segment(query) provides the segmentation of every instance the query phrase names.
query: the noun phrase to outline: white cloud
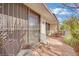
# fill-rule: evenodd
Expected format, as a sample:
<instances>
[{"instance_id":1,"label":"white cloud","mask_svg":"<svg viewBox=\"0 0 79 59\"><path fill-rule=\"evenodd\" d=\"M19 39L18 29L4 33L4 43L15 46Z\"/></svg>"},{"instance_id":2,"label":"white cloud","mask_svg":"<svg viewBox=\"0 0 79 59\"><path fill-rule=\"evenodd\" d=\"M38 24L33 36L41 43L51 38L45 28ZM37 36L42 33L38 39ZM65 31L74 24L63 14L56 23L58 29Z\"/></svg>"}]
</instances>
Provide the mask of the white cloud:
<instances>
[{"instance_id":1,"label":"white cloud","mask_svg":"<svg viewBox=\"0 0 79 59\"><path fill-rule=\"evenodd\" d=\"M79 14L79 9L77 9L77 13Z\"/></svg>"},{"instance_id":2,"label":"white cloud","mask_svg":"<svg viewBox=\"0 0 79 59\"><path fill-rule=\"evenodd\" d=\"M61 20L63 19L59 17L58 19Z\"/></svg>"},{"instance_id":3,"label":"white cloud","mask_svg":"<svg viewBox=\"0 0 79 59\"><path fill-rule=\"evenodd\" d=\"M56 8L54 9L50 9L53 13L61 15L66 15L71 14L70 11L69 13L67 9L60 8Z\"/></svg>"},{"instance_id":4,"label":"white cloud","mask_svg":"<svg viewBox=\"0 0 79 59\"><path fill-rule=\"evenodd\" d=\"M59 20L60 23L63 19L60 17L56 18Z\"/></svg>"},{"instance_id":5,"label":"white cloud","mask_svg":"<svg viewBox=\"0 0 79 59\"><path fill-rule=\"evenodd\" d=\"M59 14L63 15L65 15L72 14L66 11L64 11Z\"/></svg>"},{"instance_id":6,"label":"white cloud","mask_svg":"<svg viewBox=\"0 0 79 59\"><path fill-rule=\"evenodd\" d=\"M79 9L76 10L79 12Z\"/></svg>"},{"instance_id":7,"label":"white cloud","mask_svg":"<svg viewBox=\"0 0 79 59\"><path fill-rule=\"evenodd\" d=\"M62 8L57 8L53 9L50 9L53 13L58 14L61 9Z\"/></svg>"},{"instance_id":8,"label":"white cloud","mask_svg":"<svg viewBox=\"0 0 79 59\"><path fill-rule=\"evenodd\" d=\"M77 12L79 12L79 9L77 9Z\"/></svg>"}]
</instances>

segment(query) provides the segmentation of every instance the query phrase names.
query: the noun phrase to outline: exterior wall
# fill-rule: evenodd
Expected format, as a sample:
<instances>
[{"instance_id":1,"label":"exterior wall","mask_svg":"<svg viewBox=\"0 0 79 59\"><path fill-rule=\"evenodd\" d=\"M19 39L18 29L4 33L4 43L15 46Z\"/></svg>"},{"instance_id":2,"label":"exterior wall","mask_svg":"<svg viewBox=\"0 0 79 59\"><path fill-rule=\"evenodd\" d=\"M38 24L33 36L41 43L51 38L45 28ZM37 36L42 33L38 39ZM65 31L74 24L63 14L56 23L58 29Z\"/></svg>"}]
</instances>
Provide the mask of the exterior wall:
<instances>
[{"instance_id":1,"label":"exterior wall","mask_svg":"<svg viewBox=\"0 0 79 59\"><path fill-rule=\"evenodd\" d=\"M40 34L41 38L40 36L40 41L43 42L46 40L46 21L42 16L41 18L40 21L41 19L40 26Z\"/></svg>"},{"instance_id":2,"label":"exterior wall","mask_svg":"<svg viewBox=\"0 0 79 59\"><path fill-rule=\"evenodd\" d=\"M33 45L32 43L36 43L39 42L40 36L40 28L39 23L40 25L40 20L39 15L32 10L28 7L23 4L18 4L10 3L12 4L6 3L7 4L1 3L0 6L1 4L0 13L0 36L2 37L3 43L2 41L3 45L2 48L5 49L5 53L4 51L2 52L4 56L5 55L16 55L19 50L24 47L24 45L28 43L28 39L30 44L31 43ZM5 39L3 38L6 37Z\"/></svg>"},{"instance_id":3,"label":"exterior wall","mask_svg":"<svg viewBox=\"0 0 79 59\"><path fill-rule=\"evenodd\" d=\"M49 21L48 23L44 17L41 17L40 20L41 20L40 25L40 41L46 43L46 42L48 39L47 40L49 34L50 36L51 34L57 32L57 25L55 24L51 24ZM46 23L50 24L50 30L48 35L46 35Z\"/></svg>"},{"instance_id":4,"label":"exterior wall","mask_svg":"<svg viewBox=\"0 0 79 59\"><path fill-rule=\"evenodd\" d=\"M4 35L6 37L5 40L3 36L2 39L4 39L3 42L3 47L2 48L6 51L4 52L3 50L3 54L6 55L16 55L19 50L23 47L23 45L28 43L29 38L30 36L32 40L33 37L33 40L32 41L36 43L39 42L38 36L40 36L40 40L41 42L45 42L47 40L46 35L46 25L47 19L46 21L47 17L45 20L45 17L39 14L36 14L34 11L33 14L28 11L30 11L30 7L28 7L22 4L12 4L14 3L10 4L9 3L3 4L4 3L0 4L2 7L1 9L0 7L0 36L2 32L3 35L2 36ZM56 28L54 29L54 28L52 25L50 27L52 33L54 31L52 30L56 30ZM32 25L35 25L33 26L28 26L31 25L32 22L34 23ZM30 19L31 21L30 23L29 18L32 18ZM39 24L40 22L40 26L39 28ZM48 21L50 21L49 18ZM40 32L40 33L37 32L41 31ZM40 15L40 19L39 17ZM51 24L50 22L49 24ZM32 33L31 31L32 29ZM29 28L30 27L32 28Z\"/></svg>"},{"instance_id":5,"label":"exterior wall","mask_svg":"<svg viewBox=\"0 0 79 59\"><path fill-rule=\"evenodd\" d=\"M57 25L51 24L50 25L50 32L52 33L57 32Z\"/></svg>"}]
</instances>

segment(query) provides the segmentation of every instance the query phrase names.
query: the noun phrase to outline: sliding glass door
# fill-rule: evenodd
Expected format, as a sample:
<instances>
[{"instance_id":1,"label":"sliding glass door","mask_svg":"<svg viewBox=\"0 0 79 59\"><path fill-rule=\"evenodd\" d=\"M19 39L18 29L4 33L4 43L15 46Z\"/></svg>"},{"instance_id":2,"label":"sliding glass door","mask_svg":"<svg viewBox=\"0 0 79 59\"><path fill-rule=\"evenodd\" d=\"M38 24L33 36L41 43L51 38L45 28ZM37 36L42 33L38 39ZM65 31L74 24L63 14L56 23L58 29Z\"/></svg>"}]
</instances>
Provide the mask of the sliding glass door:
<instances>
[{"instance_id":1,"label":"sliding glass door","mask_svg":"<svg viewBox=\"0 0 79 59\"><path fill-rule=\"evenodd\" d=\"M32 11L30 9L29 16L29 43L32 44L37 43L39 41L40 37L40 24L39 15L38 15Z\"/></svg>"}]
</instances>

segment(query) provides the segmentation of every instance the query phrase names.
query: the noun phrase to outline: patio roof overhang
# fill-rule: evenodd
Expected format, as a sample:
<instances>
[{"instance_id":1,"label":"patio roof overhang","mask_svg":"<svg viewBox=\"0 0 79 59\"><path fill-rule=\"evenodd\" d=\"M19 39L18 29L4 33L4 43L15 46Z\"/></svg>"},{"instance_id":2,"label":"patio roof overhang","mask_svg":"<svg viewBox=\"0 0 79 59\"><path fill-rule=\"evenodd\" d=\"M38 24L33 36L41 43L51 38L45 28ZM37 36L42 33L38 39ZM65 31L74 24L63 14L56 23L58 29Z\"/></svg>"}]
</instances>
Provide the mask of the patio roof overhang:
<instances>
[{"instance_id":1,"label":"patio roof overhang","mask_svg":"<svg viewBox=\"0 0 79 59\"><path fill-rule=\"evenodd\" d=\"M51 24L56 24L56 26L58 22L57 19L54 14L51 13L48 9L46 5L47 4L39 3L24 3L25 5L40 15L42 16L40 17L43 17L46 21L47 22Z\"/></svg>"}]
</instances>

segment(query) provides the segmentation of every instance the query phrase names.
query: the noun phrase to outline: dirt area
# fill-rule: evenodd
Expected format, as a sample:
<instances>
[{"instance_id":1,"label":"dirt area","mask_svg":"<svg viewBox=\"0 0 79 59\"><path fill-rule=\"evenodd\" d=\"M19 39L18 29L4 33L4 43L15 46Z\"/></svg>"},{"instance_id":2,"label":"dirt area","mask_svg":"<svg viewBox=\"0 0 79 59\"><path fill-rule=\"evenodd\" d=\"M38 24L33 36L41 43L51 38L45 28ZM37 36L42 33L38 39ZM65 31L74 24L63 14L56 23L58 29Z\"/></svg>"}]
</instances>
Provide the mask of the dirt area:
<instances>
[{"instance_id":1,"label":"dirt area","mask_svg":"<svg viewBox=\"0 0 79 59\"><path fill-rule=\"evenodd\" d=\"M64 39L61 37L51 37L53 38L49 38L46 42L45 44L45 42L43 43L40 42L35 45L31 46L33 47L29 46L29 45L22 50L20 52L18 55L22 56L20 55L29 56L27 55L32 56L76 56L76 54L73 48L61 41ZM29 49L25 49L29 47L30 47Z\"/></svg>"},{"instance_id":2,"label":"dirt area","mask_svg":"<svg viewBox=\"0 0 79 59\"><path fill-rule=\"evenodd\" d=\"M32 54L36 56L38 55L39 56L75 56L76 54L73 49L73 48L65 44L59 40L53 39L49 39L47 44L43 43L39 43L33 50L32 48Z\"/></svg>"}]
</instances>

